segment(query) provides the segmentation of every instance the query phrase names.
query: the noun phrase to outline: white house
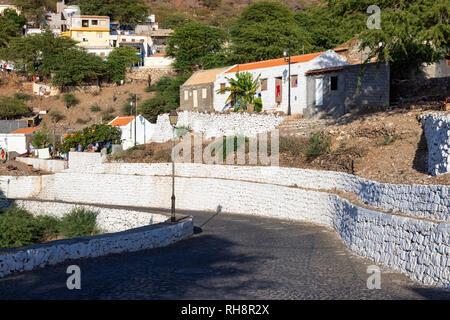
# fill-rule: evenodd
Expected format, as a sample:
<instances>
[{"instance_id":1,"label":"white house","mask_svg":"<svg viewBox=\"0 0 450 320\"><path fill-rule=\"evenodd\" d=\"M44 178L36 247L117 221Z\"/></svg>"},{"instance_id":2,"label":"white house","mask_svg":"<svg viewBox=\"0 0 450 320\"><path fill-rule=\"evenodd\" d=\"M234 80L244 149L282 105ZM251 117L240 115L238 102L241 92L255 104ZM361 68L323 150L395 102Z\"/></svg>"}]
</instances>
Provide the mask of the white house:
<instances>
[{"instance_id":1,"label":"white house","mask_svg":"<svg viewBox=\"0 0 450 320\"><path fill-rule=\"evenodd\" d=\"M235 78L236 72L250 72L255 79L260 76L261 85L257 94L262 98L263 110L270 111L280 111L288 113L288 104L289 66L287 58L275 59L236 65L217 75L214 84L214 97L213 106L216 111L224 111L234 107L234 101L225 103L230 93L219 94L215 92L222 87L230 86L227 78ZM332 50L328 51L301 55L291 57L291 114L302 114L307 107L307 81L306 73L310 71L327 68L340 67L350 65L347 61ZM320 98L323 93L323 87L319 86L316 89L316 96ZM316 83L320 84L320 80Z\"/></svg>"},{"instance_id":2,"label":"white house","mask_svg":"<svg viewBox=\"0 0 450 320\"><path fill-rule=\"evenodd\" d=\"M126 117L117 117L107 124L114 126L120 127L121 131L121 136L123 148L125 150L130 148L134 146L136 140L136 145L144 144L150 142L154 129L155 125L151 123L141 115L138 115L136 121L134 116Z\"/></svg>"},{"instance_id":3,"label":"white house","mask_svg":"<svg viewBox=\"0 0 450 320\"><path fill-rule=\"evenodd\" d=\"M7 133L0 134L0 148L6 149L9 152L17 152L18 154L22 154L27 153L28 147L32 140L33 133L40 130L40 128L23 128Z\"/></svg>"}]
</instances>

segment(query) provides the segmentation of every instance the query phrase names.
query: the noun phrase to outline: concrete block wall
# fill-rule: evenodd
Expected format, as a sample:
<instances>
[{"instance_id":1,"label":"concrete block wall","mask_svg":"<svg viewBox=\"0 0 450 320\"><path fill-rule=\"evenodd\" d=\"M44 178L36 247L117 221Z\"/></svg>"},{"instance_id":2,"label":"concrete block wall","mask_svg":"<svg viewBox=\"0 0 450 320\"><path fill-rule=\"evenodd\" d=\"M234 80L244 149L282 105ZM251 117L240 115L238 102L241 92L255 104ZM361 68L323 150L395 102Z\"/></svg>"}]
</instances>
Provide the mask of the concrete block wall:
<instances>
[{"instance_id":1,"label":"concrete block wall","mask_svg":"<svg viewBox=\"0 0 450 320\"><path fill-rule=\"evenodd\" d=\"M428 170L430 174L435 175L450 173L450 113L430 113L421 117L421 122L423 126L425 136L427 141L428 151Z\"/></svg>"}]
</instances>

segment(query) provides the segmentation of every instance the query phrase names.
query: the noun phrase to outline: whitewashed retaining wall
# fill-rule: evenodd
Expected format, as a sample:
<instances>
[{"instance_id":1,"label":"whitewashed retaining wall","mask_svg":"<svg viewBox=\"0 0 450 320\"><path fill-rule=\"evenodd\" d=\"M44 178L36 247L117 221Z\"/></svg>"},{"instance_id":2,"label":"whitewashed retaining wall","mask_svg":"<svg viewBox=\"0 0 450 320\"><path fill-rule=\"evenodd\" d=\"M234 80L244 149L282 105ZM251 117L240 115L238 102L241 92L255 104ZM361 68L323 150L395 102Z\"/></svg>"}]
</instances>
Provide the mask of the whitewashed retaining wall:
<instances>
[{"instance_id":1,"label":"whitewashed retaining wall","mask_svg":"<svg viewBox=\"0 0 450 320\"><path fill-rule=\"evenodd\" d=\"M238 113L220 114L210 113L212 114L187 111L179 112L178 127L183 126L191 128L196 133L203 133L206 139L222 136L243 135L249 137L254 137L258 134L268 132L274 130L283 121L284 117L273 114L260 114ZM158 117L155 127L154 133L151 139L152 142L165 142L171 140L173 135L173 130L170 124L168 114L163 114Z\"/></svg>"},{"instance_id":2,"label":"whitewashed retaining wall","mask_svg":"<svg viewBox=\"0 0 450 320\"><path fill-rule=\"evenodd\" d=\"M176 163L176 175L183 177L217 178L275 184L286 186L296 186L306 188L328 190L335 189L346 192L353 192L361 200L381 209L397 211L414 216L450 221L450 186L442 185L407 185L380 183L362 178L349 174L339 172L311 170L307 169L276 167L259 167L208 165L198 164ZM101 165L83 169L81 172L91 173L102 173L116 175L171 176L171 164L147 164L125 163L104 163ZM79 168L68 170L71 172L80 172Z\"/></svg>"},{"instance_id":3,"label":"whitewashed retaining wall","mask_svg":"<svg viewBox=\"0 0 450 320\"><path fill-rule=\"evenodd\" d=\"M54 173L61 172L69 167L67 161L61 160L42 159L25 157L17 157L16 160L17 161L24 163L28 165L31 165L36 169L42 170Z\"/></svg>"},{"instance_id":4,"label":"whitewashed retaining wall","mask_svg":"<svg viewBox=\"0 0 450 320\"><path fill-rule=\"evenodd\" d=\"M430 174L435 175L442 174L450 172L450 114L438 113L430 113L421 117L428 148L428 169Z\"/></svg>"},{"instance_id":5,"label":"whitewashed retaining wall","mask_svg":"<svg viewBox=\"0 0 450 320\"><path fill-rule=\"evenodd\" d=\"M450 250L449 223L394 215L360 208L333 194L271 184L232 180L208 178L190 178L178 177L176 183L177 209L214 211L220 206L225 213L239 213L317 223L335 228L349 248L370 259L404 273L414 279L430 285L448 288L450 284ZM69 183L66 188L55 182L59 187L39 195L64 201L97 202L101 199L106 204L126 205L169 208L171 192L171 177L98 174L67 173L63 175L55 175Z\"/></svg>"},{"instance_id":6,"label":"whitewashed retaining wall","mask_svg":"<svg viewBox=\"0 0 450 320\"><path fill-rule=\"evenodd\" d=\"M75 208L80 207L98 212L97 221L98 228L99 227L101 231L113 233L146 226L167 221L169 217L164 215L138 211L121 209L115 209L95 206L56 202L25 200L18 200L14 202L19 206L27 210L35 216L45 215L54 217L61 218Z\"/></svg>"},{"instance_id":7,"label":"whitewashed retaining wall","mask_svg":"<svg viewBox=\"0 0 450 320\"><path fill-rule=\"evenodd\" d=\"M87 237L55 241L49 243L11 249L0 249L0 277L16 272L27 271L40 267L57 264L69 260L84 258L97 257L111 254L136 251L166 246L186 238L193 234L193 221L191 217L175 224L163 223L125 231L123 232Z\"/></svg>"}]
</instances>

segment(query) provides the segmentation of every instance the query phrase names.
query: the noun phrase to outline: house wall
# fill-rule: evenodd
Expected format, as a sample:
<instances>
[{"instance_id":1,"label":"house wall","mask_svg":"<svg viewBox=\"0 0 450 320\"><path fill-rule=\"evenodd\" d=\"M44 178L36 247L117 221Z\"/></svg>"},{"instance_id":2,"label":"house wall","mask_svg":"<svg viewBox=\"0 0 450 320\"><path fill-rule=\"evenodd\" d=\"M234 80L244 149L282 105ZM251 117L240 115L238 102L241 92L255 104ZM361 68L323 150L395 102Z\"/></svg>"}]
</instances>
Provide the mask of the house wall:
<instances>
[{"instance_id":1,"label":"house wall","mask_svg":"<svg viewBox=\"0 0 450 320\"><path fill-rule=\"evenodd\" d=\"M28 126L27 123L27 121L21 120L0 120L0 133L9 133L16 130L29 127Z\"/></svg>"},{"instance_id":2,"label":"house wall","mask_svg":"<svg viewBox=\"0 0 450 320\"><path fill-rule=\"evenodd\" d=\"M31 142L31 135L19 134L0 134L0 147L8 150L8 152L12 152L14 151L20 154L27 152L27 148L28 144Z\"/></svg>"},{"instance_id":3,"label":"house wall","mask_svg":"<svg viewBox=\"0 0 450 320\"><path fill-rule=\"evenodd\" d=\"M213 103L214 91L214 83L208 83L206 84L201 84L188 86L184 86L180 87L180 109L188 111L209 111L214 109ZM195 89L197 96L198 106L194 108L194 99ZM206 96L207 97L203 98L203 90L206 90Z\"/></svg>"},{"instance_id":4,"label":"house wall","mask_svg":"<svg viewBox=\"0 0 450 320\"><path fill-rule=\"evenodd\" d=\"M388 106L390 95L390 68L384 64L367 64L366 66L362 65L352 65L344 67L343 71L311 75L307 77L307 109L304 114L308 117L314 116L323 113L334 116L340 116L352 109L359 108L381 106ZM323 106L316 106L316 79L323 79ZM338 76L338 90L334 91L331 90L331 77ZM362 68L364 73L359 74Z\"/></svg>"},{"instance_id":5,"label":"house wall","mask_svg":"<svg viewBox=\"0 0 450 320\"><path fill-rule=\"evenodd\" d=\"M137 145L148 143L152 136L155 129L155 124L152 124L142 116L138 116L137 120L136 129L136 141ZM122 139L122 144L124 150L128 149L134 146L135 138L135 122L133 119L128 125L121 127Z\"/></svg>"},{"instance_id":6,"label":"house wall","mask_svg":"<svg viewBox=\"0 0 450 320\"><path fill-rule=\"evenodd\" d=\"M448 60L444 59L429 65L424 65L422 68L425 78L429 79L432 78L437 78L450 77L450 67L447 63Z\"/></svg>"},{"instance_id":7,"label":"house wall","mask_svg":"<svg viewBox=\"0 0 450 320\"><path fill-rule=\"evenodd\" d=\"M267 79L267 90L258 92L261 96L263 104L263 110L288 112L288 85L289 65L283 65L274 67L257 69L247 71L252 74L254 78L260 75L260 79ZM317 69L347 65L349 63L333 51L329 50L318 57L308 62L304 63L291 64L291 76L298 75L298 87L291 87L291 114L302 114L307 106L306 81L305 72ZM230 104L225 104L229 94L220 95L216 93L214 97L214 107L216 111L223 111L230 108ZM226 78L234 78L236 73L220 73L217 77L214 87L214 92L219 89L221 83L230 84ZM282 102L279 104L276 103L276 91L275 82L277 77L282 77Z\"/></svg>"}]
</instances>

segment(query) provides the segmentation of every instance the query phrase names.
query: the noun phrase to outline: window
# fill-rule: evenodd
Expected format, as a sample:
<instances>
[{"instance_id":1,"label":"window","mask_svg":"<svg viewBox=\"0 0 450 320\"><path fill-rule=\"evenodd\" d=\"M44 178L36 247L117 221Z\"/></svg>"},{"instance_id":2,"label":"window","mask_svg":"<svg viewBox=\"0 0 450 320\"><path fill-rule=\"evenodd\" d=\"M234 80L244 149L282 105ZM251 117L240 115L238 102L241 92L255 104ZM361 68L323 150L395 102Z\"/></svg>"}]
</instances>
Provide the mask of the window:
<instances>
[{"instance_id":1,"label":"window","mask_svg":"<svg viewBox=\"0 0 450 320\"><path fill-rule=\"evenodd\" d=\"M205 99L207 98L207 90L208 89L204 88L202 90L202 98Z\"/></svg>"},{"instance_id":2,"label":"window","mask_svg":"<svg viewBox=\"0 0 450 320\"><path fill-rule=\"evenodd\" d=\"M224 89L226 86L226 84L225 83L221 83L220 85L220 89ZM225 92L221 92L221 94L225 94Z\"/></svg>"},{"instance_id":3,"label":"window","mask_svg":"<svg viewBox=\"0 0 450 320\"><path fill-rule=\"evenodd\" d=\"M98 24L98 20L92 20L91 23L92 25L97 26Z\"/></svg>"},{"instance_id":4,"label":"window","mask_svg":"<svg viewBox=\"0 0 450 320\"><path fill-rule=\"evenodd\" d=\"M82 27L89 27L89 20L82 20Z\"/></svg>"},{"instance_id":5,"label":"window","mask_svg":"<svg viewBox=\"0 0 450 320\"><path fill-rule=\"evenodd\" d=\"M330 79L330 86L332 91L334 91L338 90L338 77L336 76L331 76Z\"/></svg>"},{"instance_id":6,"label":"window","mask_svg":"<svg viewBox=\"0 0 450 320\"><path fill-rule=\"evenodd\" d=\"M103 33L97 33L97 38L99 39L103 38Z\"/></svg>"},{"instance_id":7,"label":"window","mask_svg":"<svg viewBox=\"0 0 450 320\"><path fill-rule=\"evenodd\" d=\"M105 26L108 24L106 22L108 21L104 20L100 20L100 24L101 26Z\"/></svg>"},{"instance_id":8,"label":"window","mask_svg":"<svg viewBox=\"0 0 450 320\"><path fill-rule=\"evenodd\" d=\"M77 33L77 38L83 38L84 36L84 34L82 33Z\"/></svg>"},{"instance_id":9,"label":"window","mask_svg":"<svg viewBox=\"0 0 450 320\"><path fill-rule=\"evenodd\" d=\"M292 75L291 78L291 87L298 87L298 76L296 75Z\"/></svg>"},{"instance_id":10,"label":"window","mask_svg":"<svg viewBox=\"0 0 450 320\"><path fill-rule=\"evenodd\" d=\"M184 92L184 100L187 101L189 96L189 92L186 90Z\"/></svg>"},{"instance_id":11,"label":"window","mask_svg":"<svg viewBox=\"0 0 450 320\"><path fill-rule=\"evenodd\" d=\"M267 81L269 80L265 79L261 79L261 91L266 91L267 89Z\"/></svg>"}]
</instances>

